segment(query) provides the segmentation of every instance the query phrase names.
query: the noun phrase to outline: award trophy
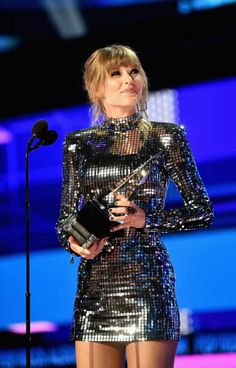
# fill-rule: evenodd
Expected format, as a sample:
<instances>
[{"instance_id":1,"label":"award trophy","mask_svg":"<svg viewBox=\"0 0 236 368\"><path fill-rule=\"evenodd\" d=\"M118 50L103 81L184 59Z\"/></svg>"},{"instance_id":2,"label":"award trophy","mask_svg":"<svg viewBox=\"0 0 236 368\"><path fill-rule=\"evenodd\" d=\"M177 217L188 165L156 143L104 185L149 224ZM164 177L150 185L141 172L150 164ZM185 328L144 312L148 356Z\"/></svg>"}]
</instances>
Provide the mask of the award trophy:
<instances>
[{"instance_id":1,"label":"award trophy","mask_svg":"<svg viewBox=\"0 0 236 368\"><path fill-rule=\"evenodd\" d=\"M109 215L108 208L114 206L114 194L118 192L120 194L124 196L129 200L133 200L146 180L153 166L153 162L156 156L155 154L137 168L129 175L118 182L112 190L100 200L96 199L93 199L86 201L85 205L75 214L70 215L62 224L62 228L75 238L80 245L87 250L91 246L93 242L103 237L109 236L111 227L119 224L119 220L113 221L109 221Z\"/></svg>"}]
</instances>

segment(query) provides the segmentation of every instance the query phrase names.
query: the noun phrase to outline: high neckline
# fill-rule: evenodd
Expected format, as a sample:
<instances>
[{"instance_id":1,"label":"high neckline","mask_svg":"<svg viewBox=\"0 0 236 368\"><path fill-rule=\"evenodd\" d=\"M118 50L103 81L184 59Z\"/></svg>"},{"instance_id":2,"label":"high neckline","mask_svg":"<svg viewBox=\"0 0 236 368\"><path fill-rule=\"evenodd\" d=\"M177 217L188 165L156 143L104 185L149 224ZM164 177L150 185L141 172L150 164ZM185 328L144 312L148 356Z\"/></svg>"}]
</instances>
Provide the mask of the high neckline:
<instances>
[{"instance_id":1,"label":"high neckline","mask_svg":"<svg viewBox=\"0 0 236 368\"><path fill-rule=\"evenodd\" d=\"M134 114L121 118L110 118L106 117L104 121L102 122L102 126L106 129L113 131L124 131L131 130L136 128L139 120L141 116L141 114L137 112L134 113Z\"/></svg>"}]
</instances>

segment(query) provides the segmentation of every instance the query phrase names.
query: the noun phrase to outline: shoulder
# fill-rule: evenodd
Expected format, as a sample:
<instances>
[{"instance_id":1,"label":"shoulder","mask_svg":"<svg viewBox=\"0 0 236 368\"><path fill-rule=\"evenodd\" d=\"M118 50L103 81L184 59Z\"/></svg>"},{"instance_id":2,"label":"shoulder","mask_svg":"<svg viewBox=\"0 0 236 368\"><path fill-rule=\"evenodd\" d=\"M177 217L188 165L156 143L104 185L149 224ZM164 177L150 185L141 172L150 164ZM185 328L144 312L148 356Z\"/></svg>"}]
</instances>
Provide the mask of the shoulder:
<instances>
[{"instance_id":1,"label":"shoulder","mask_svg":"<svg viewBox=\"0 0 236 368\"><path fill-rule=\"evenodd\" d=\"M169 146L173 144L179 144L183 143L187 141L187 133L186 128L184 125L170 122L151 122L153 128L152 128L154 135L156 135L161 141L165 146Z\"/></svg>"},{"instance_id":2,"label":"shoulder","mask_svg":"<svg viewBox=\"0 0 236 368\"><path fill-rule=\"evenodd\" d=\"M84 129L72 131L72 132L67 133L64 140L64 144L74 144L82 140L87 138L90 135L96 132L98 128L98 126L93 126L95 127L89 127Z\"/></svg>"},{"instance_id":3,"label":"shoulder","mask_svg":"<svg viewBox=\"0 0 236 368\"><path fill-rule=\"evenodd\" d=\"M153 126L153 132L158 132L153 136L156 136L161 146L168 157L167 162L173 162L177 163L181 163L185 162L185 161L188 156L188 160L192 155L191 150L186 133L186 129L184 125L181 124L160 122L152 122Z\"/></svg>"},{"instance_id":4,"label":"shoulder","mask_svg":"<svg viewBox=\"0 0 236 368\"><path fill-rule=\"evenodd\" d=\"M169 122L157 122L151 121L152 127L153 136L157 138L166 148L171 145L177 143L182 143L180 142L186 141L186 130L184 126L180 124Z\"/></svg>"},{"instance_id":5,"label":"shoulder","mask_svg":"<svg viewBox=\"0 0 236 368\"><path fill-rule=\"evenodd\" d=\"M185 129L184 125L175 123L173 122L162 122L150 121L150 122L152 125L153 130L159 132L163 134L174 134L178 133L182 134L185 133L186 129Z\"/></svg>"}]
</instances>

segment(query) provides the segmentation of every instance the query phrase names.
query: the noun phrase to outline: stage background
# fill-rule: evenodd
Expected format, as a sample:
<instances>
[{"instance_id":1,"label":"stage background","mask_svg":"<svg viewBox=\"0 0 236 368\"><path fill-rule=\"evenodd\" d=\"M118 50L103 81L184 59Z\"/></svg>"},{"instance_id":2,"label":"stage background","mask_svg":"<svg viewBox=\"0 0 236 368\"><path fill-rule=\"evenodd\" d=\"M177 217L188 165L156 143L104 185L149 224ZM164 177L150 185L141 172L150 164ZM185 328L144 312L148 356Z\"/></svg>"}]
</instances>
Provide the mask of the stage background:
<instances>
[{"instance_id":1,"label":"stage background","mask_svg":"<svg viewBox=\"0 0 236 368\"><path fill-rule=\"evenodd\" d=\"M113 43L125 43L137 50L150 80L150 95L148 103L149 119L166 122L171 121L185 126L188 138L200 173L214 206L214 221L210 229L162 235L176 271L177 283L177 294L182 320L182 338L178 350L178 355L212 352L236 352L236 294L234 283L236 276L235 266L236 254L236 155L235 134L236 112L236 82L235 59L231 51L235 45L236 33L231 21L235 19L236 9L234 4L208 9L201 9L201 2L177 2L173 1L127 2L113 3L106 1L80 2L80 29L74 28L71 36L66 35L49 18L59 9L45 10L45 2L35 2L35 6L29 6L27 2L19 2L11 6L3 1L0 10L1 25L5 40L1 38L0 68L3 93L0 114L0 283L1 287L0 324L1 343L0 350L0 367L24 366L24 337L22 333L25 321L26 242L25 237L25 151L34 123L41 119L47 120L50 128L58 131L58 139L53 145L42 147L30 154L30 259L32 342L33 365L40 367L55 365L68 367L74 363L73 347L68 341L76 285L78 261L70 265L70 256L60 245L55 234L55 223L59 212L62 174L62 144L66 134L71 131L89 126L89 108L81 79L83 63L94 48ZM170 208L181 205L181 197L171 181L165 206ZM110 19L115 11L116 15L113 28ZM141 43L141 34L146 40Z\"/></svg>"}]
</instances>

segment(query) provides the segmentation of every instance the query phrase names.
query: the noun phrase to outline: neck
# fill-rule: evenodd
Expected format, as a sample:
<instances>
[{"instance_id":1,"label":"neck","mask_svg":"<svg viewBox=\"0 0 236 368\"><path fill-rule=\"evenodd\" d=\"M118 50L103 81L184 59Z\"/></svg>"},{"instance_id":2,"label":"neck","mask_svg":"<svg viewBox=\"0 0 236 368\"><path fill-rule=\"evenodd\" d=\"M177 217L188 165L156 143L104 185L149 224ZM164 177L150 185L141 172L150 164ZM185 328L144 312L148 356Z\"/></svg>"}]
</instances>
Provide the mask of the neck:
<instances>
[{"instance_id":1,"label":"neck","mask_svg":"<svg viewBox=\"0 0 236 368\"><path fill-rule=\"evenodd\" d=\"M130 109L117 109L110 111L106 111L106 114L107 118L124 118L132 115L136 113L136 110L132 108L133 109L128 108Z\"/></svg>"},{"instance_id":2,"label":"neck","mask_svg":"<svg viewBox=\"0 0 236 368\"><path fill-rule=\"evenodd\" d=\"M103 127L110 130L117 131L124 131L134 129L136 128L139 120L141 116L140 113L135 112L134 114L128 116L116 118L112 118L106 117L104 121L103 122Z\"/></svg>"}]
</instances>

